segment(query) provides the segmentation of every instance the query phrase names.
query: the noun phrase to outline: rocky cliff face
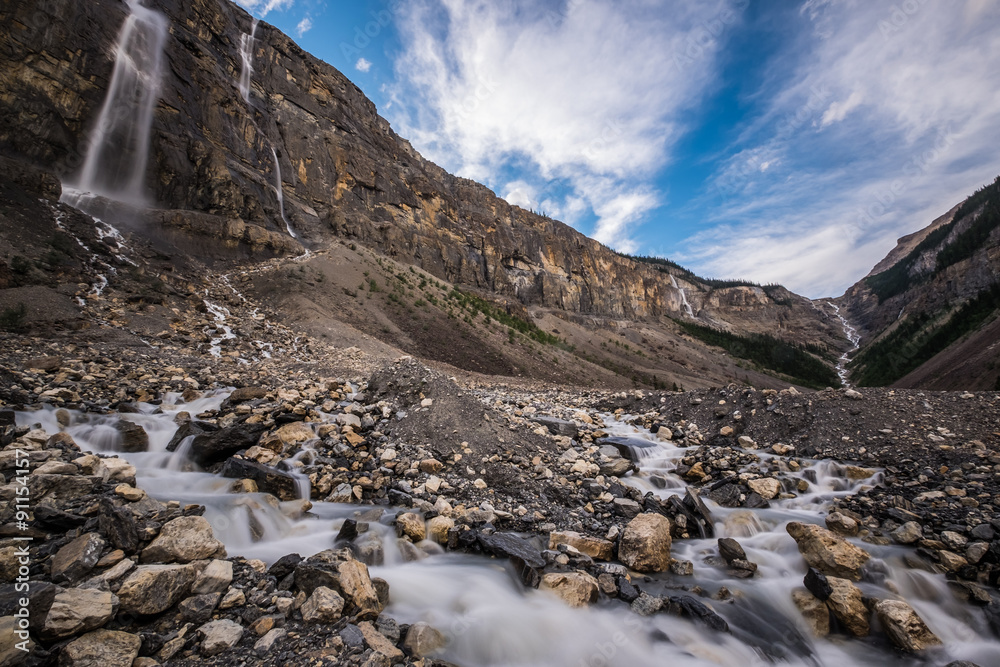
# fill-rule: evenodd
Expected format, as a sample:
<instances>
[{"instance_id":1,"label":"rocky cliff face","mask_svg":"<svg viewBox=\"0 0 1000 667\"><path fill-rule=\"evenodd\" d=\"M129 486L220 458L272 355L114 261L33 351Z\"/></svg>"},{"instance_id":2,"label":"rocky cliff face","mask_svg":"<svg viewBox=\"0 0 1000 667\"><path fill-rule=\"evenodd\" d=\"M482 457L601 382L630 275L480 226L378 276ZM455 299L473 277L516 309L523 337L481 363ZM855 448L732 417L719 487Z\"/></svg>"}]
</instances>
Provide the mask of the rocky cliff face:
<instances>
[{"instance_id":1,"label":"rocky cliff face","mask_svg":"<svg viewBox=\"0 0 1000 667\"><path fill-rule=\"evenodd\" d=\"M1000 352L996 345L1000 332L994 319L1000 302L997 285L1000 280L1000 218L996 217L1000 200L1000 181L983 189L923 229L900 239L897 246L867 277L850 288L839 301L862 335L862 348L854 364L858 378L863 384L892 384L896 386L947 389L994 388L1000 375Z\"/></svg>"},{"instance_id":2,"label":"rocky cliff face","mask_svg":"<svg viewBox=\"0 0 1000 667\"><path fill-rule=\"evenodd\" d=\"M286 36L263 22L257 28L251 53L254 71L248 101L239 90L242 36L251 31L251 16L225 0L146 0L169 20L165 72L153 122L146 186L155 211L147 217L147 232L213 240L182 243L187 251L212 256L224 248L243 248L243 255L298 254L302 244L317 251L336 238L354 242L515 308L552 311L570 317L660 321L685 315L684 298L703 322L740 332L771 332L789 339L834 348L840 345L838 328L802 298L789 294L778 303L759 288L713 289L692 276L679 275L677 288L666 271L619 255L560 222L513 207L480 184L452 176L424 158L394 132L363 93L338 71L306 53ZM0 9L0 38L5 46L0 82L0 114L11 120L0 129L0 151L71 180L79 171L112 73L115 41L129 10L124 1L11 0Z\"/></svg>"}]
</instances>

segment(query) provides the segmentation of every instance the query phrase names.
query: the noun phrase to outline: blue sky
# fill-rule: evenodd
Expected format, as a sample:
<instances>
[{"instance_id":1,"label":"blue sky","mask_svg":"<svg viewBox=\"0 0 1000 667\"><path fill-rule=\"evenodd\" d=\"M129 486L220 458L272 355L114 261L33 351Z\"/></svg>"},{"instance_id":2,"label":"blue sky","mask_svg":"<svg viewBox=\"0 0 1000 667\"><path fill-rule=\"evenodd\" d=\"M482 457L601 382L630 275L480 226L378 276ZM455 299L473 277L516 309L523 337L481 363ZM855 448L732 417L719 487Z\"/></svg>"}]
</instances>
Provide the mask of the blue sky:
<instances>
[{"instance_id":1,"label":"blue sky","mask_svg":"<svg viewBox=\"0 0 1000 667\"><path fill-rule=\"evenodd\" d=\"M669 257L705 276L779 282L810 297L834 296L865 275L903 235L922 228L1000 172L1000 3L990 0L342 0L241 0L240 4L293 37L304 48L340 69L375 102L396 130L427 157L452 172L484 183L512 203L545 212L618 250Z\"/></svg>"}]
</instances>

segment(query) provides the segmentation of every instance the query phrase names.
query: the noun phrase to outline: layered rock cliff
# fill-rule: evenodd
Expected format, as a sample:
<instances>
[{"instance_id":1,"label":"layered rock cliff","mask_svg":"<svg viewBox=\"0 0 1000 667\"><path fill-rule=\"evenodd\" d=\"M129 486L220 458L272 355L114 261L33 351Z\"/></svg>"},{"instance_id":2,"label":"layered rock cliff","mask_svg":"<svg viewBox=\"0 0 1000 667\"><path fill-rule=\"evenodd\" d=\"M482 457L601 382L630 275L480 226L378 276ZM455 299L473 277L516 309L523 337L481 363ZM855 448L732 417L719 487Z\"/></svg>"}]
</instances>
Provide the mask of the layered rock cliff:
<instances>
[{"instance_id":1,"label":"layered rock cliff","mask_svg":"<svg viewBox=\"0 0 1000 667\"><path fill-rule=\"evenodd\" d=\"M480 184L452 176L419 155L406 140L396 135L362 92L337 70L301 50L290 38L263 22L256 28L251 51L253 74L247 100L238 88L243 59L239 48L253 21L242 9L224 0L146 0L170 22L159 101L154 114L145 182L153 212L147 215L145 234L166 235L189 252L209 260L250 256L297 254L303 246L319 251L336 239L354 242L519 311L544 312L575 322L645 321L669 328L669 318L695 317L707 324L741 333L771 333L792 341L833 349L843 345L838 327L807 300L784 291L778 296L753 286L713 287L694 276L621 256L560 222L511 206ZM0 37L5 45L0 81L0 115L11 120L0 129L0 151L71 181L79 172L113 71L114 45L130 7L120 0L96 0L92 2L11 0L0 9Z\"/></svg>"},{"instance_id":2,"label":"layered rock cliff","mask_svg":"<svg viewBox=\"0 0 1000 667\"><path fill-rule=\"evenodd\" d=\"M924 228L900 239L897 246L867 277L850 288L839 301L862 335L862 348L853 362L855 378L862 384L943 389L991 389L1000 383L1000 328L996 316L1000 306L1000 178Z\"/></svg>"}]
</instances>

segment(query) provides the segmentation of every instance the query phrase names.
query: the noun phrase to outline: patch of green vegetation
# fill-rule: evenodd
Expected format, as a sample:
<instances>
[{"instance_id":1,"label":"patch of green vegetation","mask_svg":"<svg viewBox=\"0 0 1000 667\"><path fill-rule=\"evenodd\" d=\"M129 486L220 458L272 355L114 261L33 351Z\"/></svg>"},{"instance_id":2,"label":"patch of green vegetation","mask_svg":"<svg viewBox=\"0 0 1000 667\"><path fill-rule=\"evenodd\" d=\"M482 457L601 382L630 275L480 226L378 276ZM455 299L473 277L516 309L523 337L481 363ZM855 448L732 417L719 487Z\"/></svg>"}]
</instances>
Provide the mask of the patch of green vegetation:
<instances>
[{"instance_id":1,"label":"patch of green vegetation","mask_svg":"<svg viewBox=\"0 0 1000 667\"><path fill-rule=\"evenodd\" d=\"M22 332L26 327L26 323L28 311L26 304L20 301L16 306L9 307L0 312L0 330L11 332Z\"/></svg>"},{"instance_id":2,"label":"patch of green vegetation","mask_svg":"<svg viewBox=\"0 0 1000 667\"><path fill-rule=\"evenodd\" d=\"M766 334L739 335L681 320L674 321L688 334L710 345L723 348L733 356L750 361L761 367L787 376L795 382L804 386L818 389L840 386L840 381L834 369L808 352L804 346L795 345Z\"/></svg>"},{"instance_id":3,"label":"patch of green vegetation","mask_svg":"<svg viewBox=\"0 0 1000 667\"><path fill-rule=\"evenodd\" d=\"M462 292L456 288L449 295L449 299L456 301L461 308L470 312L473 317L481 313L487 321L491 318L510 329L514 330L541 344L568 347L561 339L518 317L477 296Z\"/></svg>"},{"instance_id":4,"label":"patch of green vegetation","mask_svg":"<svg viewBox=\"0 0 1000 667\"><path fill-rule=\"evenodd\" d=\"M854 381L860 386L887 386L905 376L964 336L978 328L996 315L1000 307L1000 282L960 307L947 319L935 318L924 312L905 318L891 333L867 347L855 357L851 364Z\"/></svg>"}]
</instances>

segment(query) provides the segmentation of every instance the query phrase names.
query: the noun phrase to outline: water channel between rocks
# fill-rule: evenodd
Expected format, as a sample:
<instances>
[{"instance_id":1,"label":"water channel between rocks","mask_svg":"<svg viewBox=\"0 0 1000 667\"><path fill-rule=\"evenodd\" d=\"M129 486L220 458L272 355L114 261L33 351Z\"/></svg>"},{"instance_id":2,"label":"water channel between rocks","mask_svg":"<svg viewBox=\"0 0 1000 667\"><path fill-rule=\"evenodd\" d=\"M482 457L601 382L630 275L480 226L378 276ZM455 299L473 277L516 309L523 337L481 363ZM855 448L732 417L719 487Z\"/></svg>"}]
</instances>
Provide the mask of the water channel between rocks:
<instances>
[{"instance_id":1,"label":"water channel between rocks","mask_svg":"<svg viewBox=\"0 0 1000 667\"><path fill-rule=\"evenodd\" d=\"M754 579L738 579L719 566L717 539L674 540L673 557L694 563L693 576L633 575L633 582L648 593L676 595L697 586L706 593L700 599L728 622L731 632L715 632L693 621L664 614L641 618L619 600L604 601L590 608L573 609L548 592L523 589L505 561L446 552L428 540L415 546L397 540L391 521L400 509L318 502L303 516L301 501L279 503L265 494L231 494L232 481L200 470L186 458L184 445L171 453L165 448L178 428L173 418L183 410L193 415L218 409L228 393L216 392L188 404L172 393L159 405L139 404L140 412L121 416L145 428L150 440L149 452L116 453L121 438L114 426L120 416L73 412L69 426L62 428L52 407L17 414L18 426L40 425L51 434L65 429L85 451L123 456L137 469L137 485L158 500L205 505L205 515L231 555L272 562L291 552L306 556L331 548L346 518L367 522L370 529L357 540L373 552L382 551L382 563L370 569L390 584L390 604L385 613L406 624L424 620L444 632L450 642L438 657L462 666L597 665L739 666L777 664L823 667L944 665L954 660L969 660L983 666L1000 664L1000 642L993 640L982 612L955 598L943 576L908 568L902 559L908 548L857 543L873 556L860 587L867 597L907 600L945 645L920 657L898 655L879 632L862 640L838 636L815 640L792 600L792 590L800 588L807 568L785 526L791 521L821 524L832 500L881 481L881 472L863 480L847 480L843 464L803 460L800 471L784 470L785 477L803 479L806 491L760 510L726 509L706 500L715 520L716 537L734 537L759 568ZM608 434L641 440L639 471L624 482L662 497L685 493L686 483L672 472L687 450L607 415L605 421ZM755 451L760 467L786 465L764 452ZM732 593L729 600L714 599L723 587ZM300 492L308 492L309 480L300 475Z\"/></svg>"}]
</instances>

